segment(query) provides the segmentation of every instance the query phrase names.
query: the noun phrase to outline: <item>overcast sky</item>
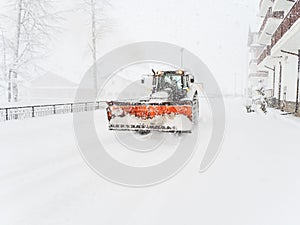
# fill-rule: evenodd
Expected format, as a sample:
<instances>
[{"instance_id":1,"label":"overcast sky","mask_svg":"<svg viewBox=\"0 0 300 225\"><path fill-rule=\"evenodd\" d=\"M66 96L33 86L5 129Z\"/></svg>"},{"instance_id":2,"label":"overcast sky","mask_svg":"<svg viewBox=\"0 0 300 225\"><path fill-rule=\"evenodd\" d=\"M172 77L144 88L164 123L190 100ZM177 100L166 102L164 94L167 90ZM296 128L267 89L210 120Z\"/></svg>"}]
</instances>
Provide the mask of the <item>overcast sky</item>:
<instances>
[{"instance_id":1,"label":"overcast sky","mask_svg":"<svg viewBox=\"0 0 300 225\"><path fill-rule=\"evenodd\" d=\"M187 0L183 1L167 0L154 0L148 1L142 0L109 0L112 6L103 12L109 20L109 27L102 39L98 41L99 56L119 46L130 43L140 41L164 41L179 45L195 53L212 71L223 90L232 90L235 76L240 77L238 82L241 82L241 77L245 77L247 60L247 39L249 24L255 24L259 0ZM91 63L90 53L88 47L90 31L87 26L86 16L82 13L70 13L64 14L65 20L61 25L62 31L56 35L52 42L51 51L48 52L50 56L44 66L46 69L72 80L78 82ZM70 9L77 4L81 0L62 0L61 7L65 9Z\"/></svg>"}]
</instances>

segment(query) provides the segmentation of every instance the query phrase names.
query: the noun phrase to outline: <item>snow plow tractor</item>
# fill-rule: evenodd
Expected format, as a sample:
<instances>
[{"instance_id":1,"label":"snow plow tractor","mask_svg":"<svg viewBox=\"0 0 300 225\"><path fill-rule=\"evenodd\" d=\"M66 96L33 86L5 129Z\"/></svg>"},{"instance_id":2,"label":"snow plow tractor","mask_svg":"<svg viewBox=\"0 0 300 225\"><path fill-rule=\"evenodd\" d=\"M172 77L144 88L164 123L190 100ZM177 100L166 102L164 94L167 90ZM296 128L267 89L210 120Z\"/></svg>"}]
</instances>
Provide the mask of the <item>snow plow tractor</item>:
<instances>
[{"instance_id":1,"label":"snow plow tractor","mask_svg":"<svg viewBox=\"0 0 300 225\"><path fill-rule=\"evenodd\" d=\"M199 100L200 86L194 83L194 77L182 70L172 71L156 71L152 70L153 74L149 75L152 79L152 93L147 97L134 101L130 100L122 101L113 101L107 102L108 106L106 109L109 123L109 130L128 131L135 131L141 134L146 134L155 131L179 133L191 133L193 125L197 123L199 116ZM145 84L145 78L142 79L142 84Z\"/></svg>"}]
</instances>

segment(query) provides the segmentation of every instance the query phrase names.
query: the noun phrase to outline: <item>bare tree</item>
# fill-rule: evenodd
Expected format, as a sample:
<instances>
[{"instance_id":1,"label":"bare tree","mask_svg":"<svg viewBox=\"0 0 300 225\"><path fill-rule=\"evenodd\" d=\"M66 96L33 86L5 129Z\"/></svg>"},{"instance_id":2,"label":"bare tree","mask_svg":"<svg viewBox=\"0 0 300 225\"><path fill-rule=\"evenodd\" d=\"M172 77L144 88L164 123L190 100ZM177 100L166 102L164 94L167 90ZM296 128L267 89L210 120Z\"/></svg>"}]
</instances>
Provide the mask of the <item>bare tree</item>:
<instances>
[{"instance_id":1,"label":"bare tree","mask_svg":"<svg viewBox=\"0 0 300 225\"><path fill-rule=\"evenodd\" d=\"M1 40L2 52L3 53L0 57L2 57L2 63L0 67L2 70L2 72L0 78L1 81L5 81L7 76L7 65L6 48L6 43L3 30L1 26L0 28L1 36L0 42Z\"/></svg>"},{"instance_id":2,"label":"bare tree","mask_svg":"<svg viewBox=\"0 0 300 225\"><path fill-rule=\"evenodd\" d=\"M0 55L0 59L2 58L0 66L1 70L0 81L0 91L2 92L6 87L5 88L4 83L6 83L6 79L7 75L6 76L7 71L6 60L6 43L2 27L0 27L0 36L1 34L0 41L0 46L2 47L1 49L3 54Z\"/></svg>"},{"instance_id":3,"label":"bare tree","mask_svg":"<svg viewBox=\"0 0 300 225\"><path fill-rule=\"evenodd\" d=\"M92 55L93 65L92 74L93 72L93 80L94 88L97 94L98 87L97 72L97 64L96 66L97 58L97 49L98 51L97 44L97 40L101 39L104 34L108 29L109 25L109 20L105 15L105 8L112 5L107 1L103 0L83 0L85 5L88 7L83 7L90 17L89 22L91 30L91 43L90 47Z\"/></svg>"},{"instance_id":4,"label":"bare tree","mask_svg":"<svg viewBox=\"0 0 300 225\"><path fill-rule=\"evenodd\" d=\"M96 63L97 57L97 53L96 36L96 9L95 0L91 0L91 13L92 19L91 17L92 25L92 46L93 64L93 70L94 84L94 88L97 92L98 87L97 76L97 67Z\"/></svg>"},{"instance_id":5,"label":"bare tree","mask_svg":"<svg viewBox=\"0 0 300 225\"><path fill-rule=\"evenodd\" d=\"M18 101L19 91L19 83L23 80L29 79L38 69L38 60L44 55L46 44L49 39L50 34L55 27L54 25L58 18L54 8L54 0L15 0L13 3L7 4L9 15L1 15L8 28L2 32L2 45L5 50L3 57L4 62L3 65L7 79L8 85L8 101Z\"/></svg>"}]
</instances>

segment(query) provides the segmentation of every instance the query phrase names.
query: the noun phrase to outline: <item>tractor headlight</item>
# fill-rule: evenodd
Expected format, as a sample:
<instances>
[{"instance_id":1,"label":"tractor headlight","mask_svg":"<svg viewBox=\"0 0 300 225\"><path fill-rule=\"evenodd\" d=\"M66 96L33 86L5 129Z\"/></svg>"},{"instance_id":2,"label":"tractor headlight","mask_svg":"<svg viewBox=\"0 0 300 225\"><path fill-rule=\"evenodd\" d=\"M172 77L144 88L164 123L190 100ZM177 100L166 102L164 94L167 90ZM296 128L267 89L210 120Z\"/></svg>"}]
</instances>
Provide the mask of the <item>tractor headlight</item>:
<instances>
[{"instance_id":1,"label":"tractor headlight","mask_svg":"<svg viewBox=\"0 0 300 225\"><path fill-rule=\"evenodd\" d=\"M180 70L176 71L176 74L181 75L185 74L184 73L184 71Z\"/></svg>"}]
</instances>

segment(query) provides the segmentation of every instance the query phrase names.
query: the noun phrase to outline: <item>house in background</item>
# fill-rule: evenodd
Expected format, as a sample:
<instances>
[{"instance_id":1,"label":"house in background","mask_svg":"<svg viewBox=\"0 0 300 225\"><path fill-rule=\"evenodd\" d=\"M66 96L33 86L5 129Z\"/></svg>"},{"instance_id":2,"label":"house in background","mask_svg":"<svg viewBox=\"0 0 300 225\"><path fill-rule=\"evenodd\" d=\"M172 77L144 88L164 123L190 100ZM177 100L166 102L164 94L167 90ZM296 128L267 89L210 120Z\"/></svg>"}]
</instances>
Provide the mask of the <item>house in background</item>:
<instances>
[{"instance_id":1,"label":"house in background","mask_svg":"<svg viewBox=\"0 0 300 225\"><path fill-rule=\"evenodd\" d=\"M27 83L20 87L20 102L26 102L35 104L38 103L56 103L73 102L75 97L78 86L77 84L58 75L50 72L49 72L44 75L37 78Z\"/></svg>"}]
</instances>

